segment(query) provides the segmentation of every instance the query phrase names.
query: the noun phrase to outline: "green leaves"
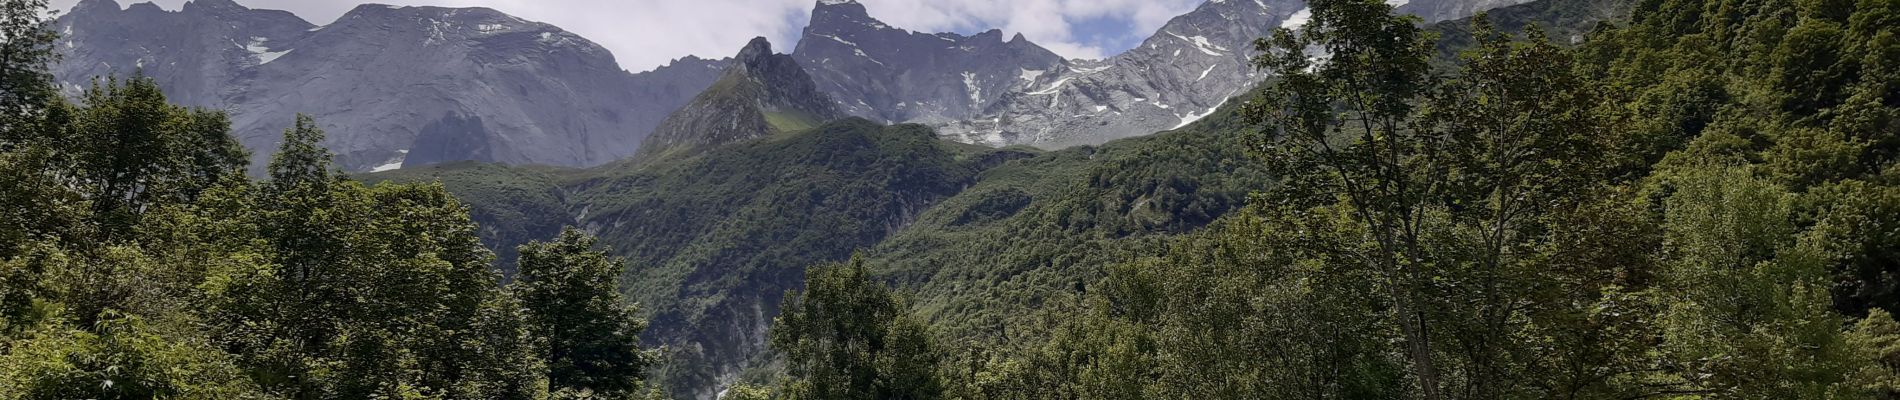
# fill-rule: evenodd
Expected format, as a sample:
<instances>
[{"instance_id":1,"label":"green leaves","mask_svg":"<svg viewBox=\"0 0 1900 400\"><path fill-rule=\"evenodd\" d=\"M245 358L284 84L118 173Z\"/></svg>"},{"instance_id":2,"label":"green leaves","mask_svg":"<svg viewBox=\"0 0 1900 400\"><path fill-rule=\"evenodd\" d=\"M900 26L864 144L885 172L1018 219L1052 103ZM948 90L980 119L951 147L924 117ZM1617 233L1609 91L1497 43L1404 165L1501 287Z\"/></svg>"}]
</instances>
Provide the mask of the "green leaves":
<instances>
[{"instance_id":1,"label":"green leaves","mask_svg":"<svg viewBox=\"0 0 1900 400\"><path fill-rule=\"evenodd\" d=\"M604 253L594 249L595 239L570 228L553 242L528 244L520 247L519 278L512 288L527 311L530 332L547 340L537 352L547 365L550 387L558 396L592 392L600 398L625 399L641 394L643 377L654 362L654 357L638 349L639 335L646 325L634 316L636 312L621 296L616 283L624 270L624 261L610 258Z\"/></svg>"},{"instance_id":2,"label":"green leaves","mask_svg":"<svg viewBox=\"0 0 1900 400\"><path fill-rule=\"evenodd\" d=\"M921 400L942 398L943 385L937 374L939 356L924 326L910 318L896 297L880 284L869 280L862 257L854 257L850 263L817 266L808 270L804 292L788 292L781 312L769 336L773 348L785 354L792 379L784 384L785 398L796 399L900 399Z\"/></svg>"}]
</instances>

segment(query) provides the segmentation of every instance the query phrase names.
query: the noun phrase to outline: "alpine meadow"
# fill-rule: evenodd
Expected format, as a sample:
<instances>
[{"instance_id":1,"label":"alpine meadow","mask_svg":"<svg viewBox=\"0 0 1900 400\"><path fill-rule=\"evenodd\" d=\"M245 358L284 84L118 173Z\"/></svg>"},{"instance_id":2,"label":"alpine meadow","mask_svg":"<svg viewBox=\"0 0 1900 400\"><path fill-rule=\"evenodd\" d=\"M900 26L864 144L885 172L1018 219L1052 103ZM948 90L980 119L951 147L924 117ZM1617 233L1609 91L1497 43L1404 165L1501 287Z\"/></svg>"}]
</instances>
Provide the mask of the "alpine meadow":
<instances>
[{"instance_id":1,"label":"alpine meadow","mask_svg":"<svg viewBox=\"0 0 1900 400\"><path fill-rule=\"evenodd\" d=\"M692 54L634 73L602 43L507 12L584 10L587 2L404 1L412 5L356 4L330 24L306 22L318 0L274 11L231 1L0 0L0 400L135 399L1113 400L1118 399L1665 400L1900 399L1900 88L1900 0L1186 0L1149 3L1100 0L820 0L713 59ZM986 8L1012 14L1062 10L1066 41L1119 38L1095 58ZM624 22L613 40L682 41L705 36ZM872 16L955 20L954 32L920 33ZM651 0L651 13L680 12L714 2ZM739 14L707 31L763 29ZM743 4L775 16L781 1Z\"/></svg>"}]
</instances>

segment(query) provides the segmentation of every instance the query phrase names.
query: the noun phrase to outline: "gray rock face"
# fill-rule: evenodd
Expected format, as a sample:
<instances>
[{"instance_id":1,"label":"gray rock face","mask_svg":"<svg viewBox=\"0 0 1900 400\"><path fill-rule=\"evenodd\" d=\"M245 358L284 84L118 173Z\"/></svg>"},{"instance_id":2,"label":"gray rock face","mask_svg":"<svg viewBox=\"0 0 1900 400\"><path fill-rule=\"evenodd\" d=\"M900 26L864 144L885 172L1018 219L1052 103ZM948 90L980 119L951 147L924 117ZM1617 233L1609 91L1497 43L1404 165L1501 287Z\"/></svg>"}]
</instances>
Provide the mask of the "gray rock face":
<instances>
[{"instance_id":1,"label":"gray rock face","mask_svg":"<svg viewBox=\"0 0 1900 400\"><path fill-rule=\"evenodd\" d=\"M733 59L733 63L709 88L662 122L643 143L638 155L643 159L693 153L719 145L811 128L845 116L827 95L819 91L811 77L791 56L774 53L769 42L763 37L754 39Z\"/></svg>"},{"instance_id":2,"label":"gray rock face","mask_svg":"<svg viewBox=\"0 0 1900 400\"><path fill-rule=\"evenodd\" d=\"M458 160L573 166L597 165L631 155L654 126L714 80L728 62L688 58L651 72L632 74L622 70L603 47L550 25L526 21L486 8L359 6L331 25L318 27L283 11L251 10L229 0L195 0L174 13L146 3L122 9L112 0L85 0L57 22L65 33L66 59L54 70L73 94L92 76L144 74L154 78L176 103L230 110L236 137L255 153L254 165L262 166L296 112L312 114L329 133L328 143L342 168L357 171Z\"/></svg>"},{"instance_id":3,"label":"gray rock face","mask_svg":"<svg viewBox=\"0 0 1900 400\"><path fill-rule=\"evenodd\" d=\"M1247 91L1264 77L1250 65L1253 39L1269 36L1275 28L1303 23L1306 6L1301 0L1209 0L1191 12L1174 18L1136 48L1104 60L1062 60L1020 36L1003 43L997 30L966 38L952 34L923 34L890 27L866 15L864 7L851 0L820 0L795 55L848 113L878 120L921 123L935 127L941 135L957 141L998 146L1020 144L1049 148L1094 144L1181 127L1212 112L1231 97ZM1401 4L1398 11L1420 14L1427 22L1466 17L1478 11L1521 3L1528 0L1416 0Z\"/></svg>"},{"instance_id":4,"label":"gray rock face","mask_svg":"<svg viewBox=\"0 0 1900 400\"><path fill-rule=\"evenodd\" d=\"M937 125L941 133L960 141L996 145L1027 144L1048 148L1100 143L1119 138L1143 135L1179 127L1210 113L1229 98L1247 90L1262 77L1248 64L1254 53L1250 42L1268 34L1305 6L1299 0L1210 0L1191 12L1172 19L1138 47L1099 62L1074 62L1068 67L1039 77L1032 89L1011 93L986 116Z\"/></svg>"},{"instance_id":5,"label":"gray rock face","mask_svg":"<svg viewBox=\"0 0 1900 400\"><path fill-rule=\"evenodd\" d=\"M852 0L827 0L819 2L792 56L809 71L822 90L838 100L840 108L853 115L884 122L948 122L984 115L984 110L1003 101L1005 93L1027 89L1036 77L1069 64L1062 57L1029 41L1019 34L1005 42L999 29L968 36L951 33L919 33L892 27L869 16L864 6Z\"/></svg>"}]
</instances>

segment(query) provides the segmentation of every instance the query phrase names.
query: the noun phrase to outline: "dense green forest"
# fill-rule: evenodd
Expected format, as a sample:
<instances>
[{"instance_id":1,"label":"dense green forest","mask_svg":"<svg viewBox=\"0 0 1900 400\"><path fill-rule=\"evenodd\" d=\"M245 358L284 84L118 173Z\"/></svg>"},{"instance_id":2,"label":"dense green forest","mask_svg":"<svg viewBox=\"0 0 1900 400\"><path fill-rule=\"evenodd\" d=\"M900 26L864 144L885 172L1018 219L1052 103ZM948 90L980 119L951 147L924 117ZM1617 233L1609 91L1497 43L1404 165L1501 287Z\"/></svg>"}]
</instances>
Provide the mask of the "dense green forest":
<instances>
[{"instance_id":1,"label":"dense green forest","mask_svg":"<svg viewBox=\"0 0 1900 400\"><path fill-rule=\"evenodd\" d=\"M656 356L637 347L643 324L615 287L624 265L593 248L593 240L572 231L550 242L522 246L513 283L502 286L465 207L439 185L362 184L336 172L313 120L285 121L284 144L269 162L267 180L245 176L248 154L233 140L223 112L170 105L155 83L143 77L97 80L75 101L57 96L46 69L56 56L42 0L8 0L0 8L0 119L0 303L0 399L24 399L632 398L658 395L642 378Z\"/></svg>"},{"instance_id":2,"label":"dense green forest","mask_svg":"<svg viewBox=\"0 0 1900 400\"><path fill-rule=\"evenodd\" d=\"M1425 26L1378 0L1311 0L1311 22L1258 41L1256 65L1274 78L1204 121L1171 133L1057 151L982 148L940 141L925 127L847 120L662 162L580 170L456 163L353 178L334 171L312 120L292 120L265 177L250 177L222 112L172 106L149 79L99 79L76 100L57 95L45 67L58 55L39 0L0 0L0 399L129 398L681 398L736 374L725 399L913 399L1388 398L1395 399L1900 399L1900 177L1900 0L1544 0L1455 23Z\"/></svg>"}]
</instances>

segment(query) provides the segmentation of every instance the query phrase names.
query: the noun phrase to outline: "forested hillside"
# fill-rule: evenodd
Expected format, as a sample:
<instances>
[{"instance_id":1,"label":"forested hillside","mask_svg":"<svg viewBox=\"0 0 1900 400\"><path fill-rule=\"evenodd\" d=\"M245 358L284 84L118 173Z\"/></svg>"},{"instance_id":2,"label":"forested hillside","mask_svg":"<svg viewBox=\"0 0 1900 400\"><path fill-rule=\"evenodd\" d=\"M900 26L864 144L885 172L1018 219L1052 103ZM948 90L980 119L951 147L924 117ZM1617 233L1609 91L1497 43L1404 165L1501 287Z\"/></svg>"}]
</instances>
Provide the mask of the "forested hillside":
<instances>
[{"instance_id":1,"label":"forested hillside","mask_svg":"<svg viewBox=\"0 0 1900 400\"><path fill-rule=\"evenodd\" d=\"M1897 326L1890 314L1894 239L1896 106L1900 105L1894 1L1773 4L1715 1L1642 2L1622 25L1597 27L1573 49L1552 43L1540 28L1514 39L1479 17L1467 32L1472 44L1456 62L1434 66L1438 39L1378 1L1312 1L1313 22L1261 41L1258 65L1277 76L1240 112L1260 128L1245 130L1252 161L1277 179L1259 187L1245 208L1181 239L1166 239L1133 261L1099 265L1106 278L1074 283L1074 304L999 331L1047 329L1047 342L1006 333L1000 346L944 344L968 335L915 335L915 329L962 332L956 325L921 328L907 312L885 312L903 296L837 281L866 280L876 261L815 268L774 331L774 347L786 353L789 377L736 391L753 397L828 398L1888 398L1895 395ZM942 316L941 312L925 300L914 313Z\"/></svg>"},{"instance_id":2,"label":"forested hillside","mask_svg":"<svg viewBox=\"0 0 1900 400\"><path fill-rule=\"evenodd\" d=\"M364 185L338 173L315 122L306 117L284 121L283 146L270 157L265 181L246 176L249 156L232 136L229 118L221 111L172 106L153 80L138 76L97 80L72 102L59 96L46 67L57 55L42 0L8 0L0 5L0 179L0 394L3 399L93 399L628 398L661 396L644 378L656 355L636 346L643 324L616 288L625 265L592 248L593 240L572 231L549 243L524 245L514 282L502 286L466 208L439 185Z\"/></svg>"},{"instance_id":3,"label":"forested hillside","mask_svg":"<svg viewBox=\"0 0 1900 400\"><path fill-rule=\"evenodd\" d=\"M255 178L223 112L171 105L150 78L103 78L76 99L61 98L46 69L58 50L40 0L0 0L0 330L0 399L130 398L753 399L1900 399L1900 172L1900 0L1541 0L1430 26L1380 0L1309 0L1310 19L1257 40L1254 66L1271 77L1198 122L1167 133L1055 151L956 144L925 127L848 119L652 160L630 160L587 169L456 163L352 177L339 173L312 119L286 120L282 145Z\"/></svg>"},{"instance_id":4,"label":"forested hillside","mask_svg":"<svg viewBox=\"0 0 1900 400\"><path fill-rule=\"evenodd\" d=\"M558 233L560 224L573 224L601 237L605 247L630 259L625 289L653 318L648 343L668 346L670 361L662 376L677 393L708 389L763 353L767 327L783 293L799 283L805 266L842 260L911 224L919 214L977 180L977 172L1032 153L1019 150L998 150L937 140L928 129L915 125L881 126L855 118L804 131L715 149L703 154L662 163L628 162L588 170L524 169L485 164L464 163L378 174L369 179L420 182L438 181L472 204L471 211L483 224L502 227L482 232L485 239L503 249Z\"/></svg>"}]
</instances>

